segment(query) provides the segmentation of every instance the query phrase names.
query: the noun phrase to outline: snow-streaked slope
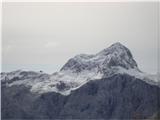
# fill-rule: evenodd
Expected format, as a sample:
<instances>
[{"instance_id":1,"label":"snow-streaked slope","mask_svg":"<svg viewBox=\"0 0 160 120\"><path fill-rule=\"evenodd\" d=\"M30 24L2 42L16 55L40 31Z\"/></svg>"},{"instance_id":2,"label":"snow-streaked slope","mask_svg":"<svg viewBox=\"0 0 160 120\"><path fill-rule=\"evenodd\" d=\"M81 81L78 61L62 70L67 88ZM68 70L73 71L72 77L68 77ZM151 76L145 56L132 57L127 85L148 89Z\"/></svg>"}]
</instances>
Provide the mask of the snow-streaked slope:
<instances>
[{"instance_id":1,"label":"snow-streaked slope","mask_svg":"<svg viewBox=\"0 0 160 120\"><path fill-rule=\"evenodd\" d=\"M137 64L133 58L131 52L126 47L119 43L116 43L94 55L90 55L82 54L78 55L73 58L72 58L63 66L59 72L54 73L51 75L45 73L29 71L23 71L21 70L15 71L8 73L1 73L1 79L3 83L5 83L9 88L9 86L18 85L24 85L30 87L31 87L30 91L37 93L42 94L40 93L52 92L52 91L60 93L64 95L69 95L71 91L77 89L86 83L91 80L97 80L103 78L109 77L116 74L127 74L135 77L145 81L151 84L156 84L157 82L152 80L154 78L140 71L137 65Z\"/></svg>"},{"instance_id":2,"label":"snow-streaked slope","mask_svg":"<svg viewBox=\"0 0 160 120\"><path fill-rule=\"evenodd\" d=\"M131 76L135 76L134 77L142 80L150 84L156 85L160 84L158 82L158 78L156 74L155 75L151 74L149 74L139 71L135 69L129 69L127 70L121 67L119 67L117 72L121 74L127 74Z\"/></svg>"}]
</instances>

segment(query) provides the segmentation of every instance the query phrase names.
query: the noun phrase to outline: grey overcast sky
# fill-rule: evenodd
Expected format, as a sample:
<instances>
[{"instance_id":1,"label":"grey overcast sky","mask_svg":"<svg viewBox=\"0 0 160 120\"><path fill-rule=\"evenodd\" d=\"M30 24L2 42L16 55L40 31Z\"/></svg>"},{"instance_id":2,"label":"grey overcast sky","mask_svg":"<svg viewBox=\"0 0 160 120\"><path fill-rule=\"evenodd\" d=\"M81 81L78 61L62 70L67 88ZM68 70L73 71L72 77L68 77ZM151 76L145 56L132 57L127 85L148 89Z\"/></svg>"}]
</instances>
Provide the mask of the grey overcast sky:
<instances>
[{"instance_id":1,"label":"grey overcast sky","mask_svg":"<svg viewBox=\"0 0 160 120\"><path fill-rule=\"evenodd\" d=\"M130 49L141 70L145 72L152 73L156 73L157 69L158 39L158 4L155 2L139 2L105 3L20 3L3 3L2 10L3 13L2 18L2 71L10 71L18 69L22 69L33 70L37 71L42 70L45 72L52 73L59 70L67 61L70 58L78 54L83 53L94 54L116 42L120 42Z\"/></svg>"}]
</instances>

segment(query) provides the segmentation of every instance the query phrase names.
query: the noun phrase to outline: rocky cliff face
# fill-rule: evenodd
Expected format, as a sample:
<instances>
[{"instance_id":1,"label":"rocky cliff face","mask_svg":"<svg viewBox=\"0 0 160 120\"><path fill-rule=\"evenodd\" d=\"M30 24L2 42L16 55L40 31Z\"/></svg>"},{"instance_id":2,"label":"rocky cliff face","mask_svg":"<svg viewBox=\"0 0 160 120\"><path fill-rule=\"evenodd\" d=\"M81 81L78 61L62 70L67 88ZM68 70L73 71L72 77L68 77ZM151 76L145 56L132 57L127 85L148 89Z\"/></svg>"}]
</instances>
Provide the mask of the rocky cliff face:
<instances>
[{"instance_id":1,"label":"rocky cliff face","mask_svg":"<svg viewBox=\"0 0 160 120\"><path fill-rule=\"evenodd\" d=\"M160 100L159 95L160 97L160 88L156 86L147 83L139 79L126 75L117 74L117 75L108 78L104 78L100 80L92 81L87 83L67 96L62 95L58 93L52 92L44 93L40 95L30 92L29 89L22 85L14 86L8 88L5 86L2 87L2 118L22 119L83 119L131 119L135 118L140 119L148 118L158 111L160 108L160 103L159 105Z\"/></svg>"},{"instance_id":2,"label":"rocky cliff face","mask_svg":"<svg viewBox=\"0 0 160 120\"><path fill-rule=\"evenodd\" d=\"M42 72L26 71L19 70L7 73L1 73L2 101L2 119L8 118L15 119L20 119L24 118L29 119L57 119L55 118L66 119L111 119L116 118L114 119L148 118L158 111L159 111L160 107L159 102L160 88L157 81L154 80L153 77L140 71L137 64L132 55L129 49L119 43L116 43L105 49L96 54L92 55L81 54L74 57L67 61L67 63L63 66L59 72L54 73L51 75Z\"/></svg>"}]
</instances>

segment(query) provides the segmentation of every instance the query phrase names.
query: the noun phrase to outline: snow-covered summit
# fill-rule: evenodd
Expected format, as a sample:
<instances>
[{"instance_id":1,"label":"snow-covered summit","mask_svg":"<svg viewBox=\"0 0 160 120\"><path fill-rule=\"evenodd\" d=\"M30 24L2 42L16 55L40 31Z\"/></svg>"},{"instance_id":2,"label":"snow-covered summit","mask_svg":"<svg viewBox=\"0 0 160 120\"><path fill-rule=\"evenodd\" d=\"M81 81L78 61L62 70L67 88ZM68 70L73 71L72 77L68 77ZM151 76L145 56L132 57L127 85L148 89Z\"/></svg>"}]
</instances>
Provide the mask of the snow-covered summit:
<instances>
[{"instance_id":1,"label":"snow-covered summit","mask_svg":"<svg viewBox=\"0 0 160 120\"><path fill-rule=\"evenodd\" d=\"M41 93L50 92L52 91L60 93L64 95L68 95L73 90L77 89L86 83L91 80L97 80L103 78L109 77L116 74L127 74L143 80L148 80L145 82L153 83L151 79L148 75L141 72L138 68L136 61L134 60L130 50L120 43L118 42L103 50L93 55L81 54L74 57L68 60L66 64L62 67L60 71L55 73L51 75L40 72L28 71L23 71L21 70L15 71L8 73L1 73L1 80L9 86L18 85L23 85L31 87L30 91L35 92L40 94Z\"/></svg>"},{"instance_id":2,"label":"snow-covered summit","mask_svg":"<svg viewBox=\"0 0 160 120\"><path fill-rule=\"evenodd\" d=\"M69 59L67 63L64 65L60 71L71 71L73 73L77 73L77 74L86 70L98 70L95 72L99 72L104 73L109 70L113 67L116 66L120 66L126 69L138 69L136 61L133 58L131 53L128 48L127 48L120 43L118 43L120 42L116 43L94 55L81 54L76 56L73 58Z\"/></svg>"},{"instance_id":3,"label":"snow-covered summit","mask_svg":"<svg viewBox=\"0 0 160 120\"><path fill-rule=\"evenodd\" d=\"M96 55L101 56L105 56L109 58L109 61L108 61L110 65L108 66L119 66L123 67L127 69L132 68L137 68L137 64L132 55L129 49L125 47L125 46L118 42L114 44L113 44L109 47L101 51Z\"/></svg>"}]
</instances>

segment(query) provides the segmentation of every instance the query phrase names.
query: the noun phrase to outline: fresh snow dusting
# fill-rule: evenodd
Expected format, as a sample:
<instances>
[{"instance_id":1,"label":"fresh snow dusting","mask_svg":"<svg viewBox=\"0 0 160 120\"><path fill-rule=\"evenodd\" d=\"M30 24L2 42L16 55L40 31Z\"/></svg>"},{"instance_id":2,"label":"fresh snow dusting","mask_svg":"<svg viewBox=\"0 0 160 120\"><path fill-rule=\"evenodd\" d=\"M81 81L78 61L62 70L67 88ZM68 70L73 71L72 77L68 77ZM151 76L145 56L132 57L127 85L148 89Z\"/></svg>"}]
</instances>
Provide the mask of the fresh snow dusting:
<instances>
[{"instance_id":1,"label":"fresh snow dusting","mask_svg":"<svg viewBox=\"0 0 160 120\"><path fill-rule=\"evenodd\" d=\"M23 79L15 81L12 82L7 85L9 87L15 85L24 85L30 87L32 92L40 94L50 92L55 92L59 93L63 95L69 95L71 92L72 91L77 89L91 80L101 80L99 79L103 78L103 74L99 73L96 73L88 71L84 71L83 73L76 75L68 71L66 73L64 72L58 72L52 75L45 75L41 74L41 76L39 75L36 76L38 77L33 78ZM117 68L112 68L117 70L115 74L127 74L143 80L151 84L156 84L157 82L153 80L153 75L151 78L150 75L143 73L134 69L130 69L128 70L121 67L115 67ZM63 83L65 84L65 88L63 89L62 90L57 88L57 84L58 85L62 84ZM17 77L21 77L19 76L14 76ZM18 75L20 74L16 74L14 75ZM11 77L11 75L8 76ZM107 76L110 77L110 75Z\"/></svg>"},{"instance_id":2,"label":"fresh snow dusting","mask_svg":"<svg viewBox=\"0 0 160 120\"><path fill-rule=\"evenodd\" d=\"M157 85L158 85L158 82L157 75L153 75L142 72L136 69L130 69L128 70L121 67L119 67L118 73L123 74L127 74L131 76L135 76L134 77L142 80L150 84Z\"/></svg>"},{"instance_id":3,"label":"fresh snow dusting","mask_svg":"<svg viewBox=\"0 0 160 120\"><path fill-rule=\"evenodd\" d=\"M134 60L130 51L126 47L119 43L116 43L111 46L110 47L105 49L94 55L81 54L76 56L72 58L62 67L60 71L52 74L48 74L41 72L19 70L7 73L1 73L1 82L6 83L7 86L10 87L14 85L24 85L28 87L30 87L31 92L37 93L40 94L50 92L55 92L59 93L63 95L69 95L72 91L77 89L88 82L92 80L99 80L102 78L106 78L116 74L127 74L135 77L145 81L150 84L158 84L157 78L153 75L149 75L140 71L135 60Z\"/></svg>"},{"instance_id":4,"label":"fresh snow dusting","mask_svg":"<svg viewBox=\"0 0 160 120\"><path fill-rule=\"evenodd\" d=\"M51 75L49 79L44 82L40 82L34 85L31 89L31 91L39 93L43 93L47 92L52 91L60 93L64 95L66 95L70 94L71 91L77 89L84 84L90 80L96 79L100 79L102 78L102 74L98 73L96 73L89 71L85 71L80 74L75 74L70 72L72 71L68 71L66 72L61 72ZM64 88L60 89L62 88L57 88L58 85L63 87L63 85L65 85Z\"/></svg>"}]
</instances>

